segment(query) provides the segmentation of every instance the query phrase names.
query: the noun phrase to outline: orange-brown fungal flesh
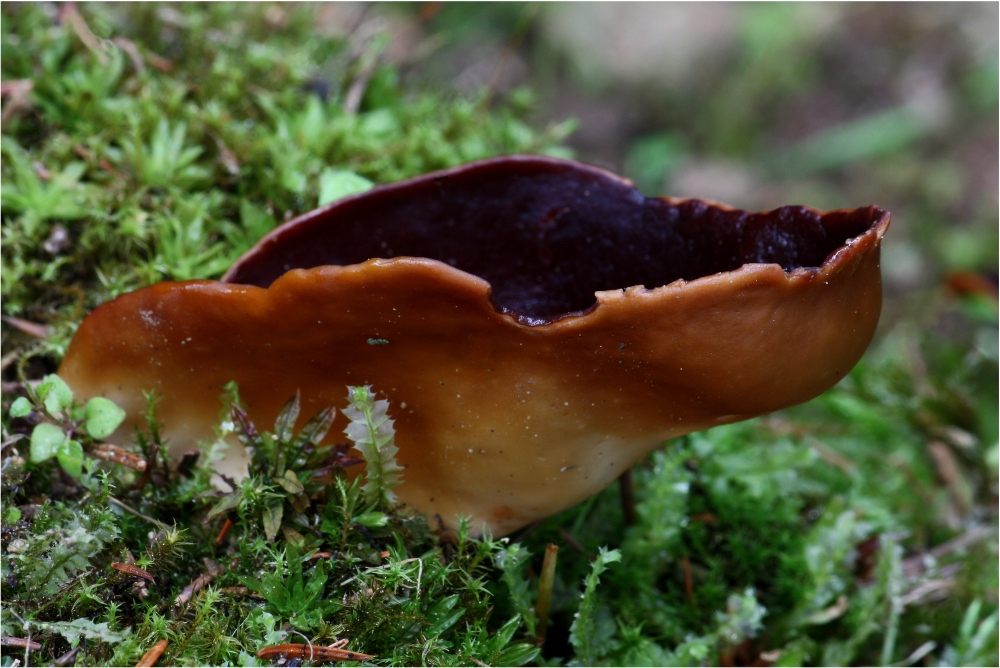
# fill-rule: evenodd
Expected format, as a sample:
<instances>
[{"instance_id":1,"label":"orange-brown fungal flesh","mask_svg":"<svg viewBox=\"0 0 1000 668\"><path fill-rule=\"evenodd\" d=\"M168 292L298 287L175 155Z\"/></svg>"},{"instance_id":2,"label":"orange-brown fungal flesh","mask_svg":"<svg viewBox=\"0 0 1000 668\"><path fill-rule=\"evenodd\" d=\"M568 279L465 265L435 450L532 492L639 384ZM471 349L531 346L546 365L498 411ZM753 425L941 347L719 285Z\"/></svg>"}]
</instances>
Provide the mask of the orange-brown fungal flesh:
<instances>
[{"instance_id":1,"label":"orange-brown fungal flesh","mask_svg":"<svg viewBox=\"0 0 1000 668\"><path fill-rule=\"evenodd\" d=\"M492 181L493 198L483 196L482 207L504 210L506 218L482 218L523 228L506 253L482 259L473 252L487 238L480 234L465 259L406 256L404 247L393 248L397 257L289 270L261 287L205 281L160 284L121 297L95 310L78 330L59 372L79 396L107 396L128 411L123 433L141 420L144 388L163 396L157 411L177 452L212 435L222 385L235 379L251 418L268 425L288 398L301 391L304 418L343 400L346 385L370 384L391 399L404 482L396 491L401 500L453 527L460 514L499 536L566 508L600 490L666 438L762 414L812 398L836 383L857 362L873 335L881 305L879 245L890 219L877 207L821 214L798 206L755 215L702 202L643 199L629 184L601 171L561 161L509 157L385 187L286 224L267 237L228 273L231 281L277 261L267 249L298 237L316 245L324 236L301 222L344 215L379 222L386 195L428 196L427 183L462 180L478 170ZM615 238L657 261L626 263L622 276L661 271L657 265L697 251L716 259L688 261L668 284L596 283L592 305L579 298L579 284L616 280L596 256L581 249L585 262L576 262L571 242L594 245L594 223L574 227L575 204L563 200L555 221L537 220L533 238L526 217L542 209L532 199L503 205L502 177L517 183L540 179L548 192L560 191L545 175L561 173L563 186L599 199L623 196L626 203L605 203L596 209L642 209L634 224L608 223ZM460 269L505 258L521 266L529 280L508 269L493 271L490 282ZM568 246L555 250L546 230L554 229ZM409 230L427 225L411 207ZM656 237L682 244L680 251L657 245ZM545 257L561 276L544 279ZM711 272L699 277L685 273L701 267ZM691 233L668 235L663 226ZM644 227L653 241L639 242ZM546 297L538 285L559 294Z\"/></svg>"}]
</instances>

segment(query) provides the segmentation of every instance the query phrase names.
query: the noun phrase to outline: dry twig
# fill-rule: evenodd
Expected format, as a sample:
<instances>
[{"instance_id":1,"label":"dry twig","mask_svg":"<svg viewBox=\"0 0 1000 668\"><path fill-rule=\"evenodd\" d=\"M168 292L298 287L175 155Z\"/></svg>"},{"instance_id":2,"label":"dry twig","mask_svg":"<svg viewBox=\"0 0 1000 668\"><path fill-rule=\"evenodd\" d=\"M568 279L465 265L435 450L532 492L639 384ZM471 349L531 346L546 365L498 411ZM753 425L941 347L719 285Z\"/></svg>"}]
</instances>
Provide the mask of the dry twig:
<instances>
[{"instance_id":1,"label":"dry twig","mask_svg":"<svg viewBox=\"0 0 1000 668\"><path fill-rule=\"evenodd\" d=\"M2 636L0 639L0 645L11 647L37 651L42 650L42 645L35 641L28 639L6 636Z\"/></svg>"},{"instance_id":2,"label":"dry twig","mask_svg":"<svg viewBox=\"0 0 1000 668\"><path fill-rule=\"evenodd\" d=\"M196 578L184 588L180 594L176 597L173 605L175 609L179 609L186 605L193 597L196 593L209 584L219 575L222 573L222 569L216 562L206 558L205 560L206 572Z\"/></svg>"},{"instance_id":3,"label":"dry twig","mask_svg":"<svg viewBox=\"0 0 1000 668\"><path fill-rule=\"evenodd\" d=\"M6 323L10 325L34 338L43 340L48 338L51 334L51 328L42 324L11 316L4 315L0 317L4 323Z\"/></svg>"},{"instance_id":4,"label":"dry twig","mask_svg":"<svg viewBox=\"0 0 1000 668\"><path fill-rule=\"evenodd\" d=\"M108 497L109 502L137 516L166 530L170 530L172 527L156 519L143 514L113 497Z\"/></svg>"},{"instance_id":5,"label":"dry twig","mask_svg":"<svg viewBox=\"0 0 1000 668\"><path fill-rule=\"evenodd\" d=\"M128 575L140 578L149 582L155 585L155 580L152 575L143 569L133 565L116 562L111 564L112 568Z\"/></svg>"},{"instance_id":6,"label":"dry twig","mask_svg":"<svg viewBox=\"0 0 1000 668\"><path fill-rule=\"evenodd\" d=\"M32 80L28 79L20 79L7 81L0 83L0 95L7 98L6 102L3 107L0 123L4 124L17 113L20 111L29 109L32 105L31 99L31 95L34 85Z\"/></svg>"},{"instance_id":7,"label":"dry twig","mask_svg":"<svg viewBox=\"0 0 1000 668\"><path fill-rule=\"evenodd\" d=\"M375 658L374 656L344 649L334 646L317 646L298 643L291 643L266 647L257 652L257 658L273 660L278 659L295 659L325 662L348 661L363 661Z\"/></svg>"},{"instance_id":8,"label":"dry twig","mask_svg":"<svg viewBox=\"0 0 1000 668\"><path fill-rule=\"evenodd\" d=\"M145 472L147 465L146 460L137 454L128 451L120 446L108 443L100 443L90 454L97 458L119 464L131 469L141 472Z\"/></svg>"}]
</instances>

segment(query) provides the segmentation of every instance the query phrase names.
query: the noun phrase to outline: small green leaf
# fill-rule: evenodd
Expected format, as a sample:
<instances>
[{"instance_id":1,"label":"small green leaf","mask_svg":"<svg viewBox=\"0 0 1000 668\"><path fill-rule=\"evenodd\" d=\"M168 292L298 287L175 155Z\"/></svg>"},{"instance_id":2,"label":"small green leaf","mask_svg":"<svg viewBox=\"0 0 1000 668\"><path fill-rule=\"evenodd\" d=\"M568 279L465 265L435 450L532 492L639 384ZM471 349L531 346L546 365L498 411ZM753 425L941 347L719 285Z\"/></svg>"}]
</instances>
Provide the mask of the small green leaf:
<instances>
[{"instance_id":1,"label":"small green leaf","mask_svg":"<svg viewBox=\"0 0 1000 668\"><path fill-rule=\"evenodd\" d=\"M301 548L305 543L305 538L298 531L286 526L282 526L281 529L286 541L292 545Z\"/></svg>"},{"instance_id":2,"label":"small green leaf","mask_svg":"<svg viewBox=\"0 0 1000 668\"><path fill-rule=\"evenodd\" d=\"M112 632L107 622L98 624L86 618L81 618L76 620L67 622L31 622L34 626L45 631L59 633L75 648L79 642L81 636L88 639L95 639L108 643L118 643L128 636L130 632L128 628L123 632Z\"/></svg>"},{"instance_id":3,"label":"small green leaf","mask_svg":"<svg viewBox=\"0 0 1000 668\"><path fill-rule=\"evenodd\" d=\"M600 575L613 563L621 561L621 553L618 549L608 550L604 547L600 547L596 558L591 565L591 570L584 580L584 588L578 610L570 629L570 644L576 651L582 665L599 665L601 658L601 648L598 631L598 617L599 603L595 593L600 580Z\"/></svg>"},{"instance_id":4,"label":"small green leaf","mask_svg":"<svg viewBox=\"0 0 1000 668\"><path fill-rule=\"evenodd\" d=\"M395 493L391 490L402 483L402 468L395 459L398 449L394 443L394 421L389 418L387 413L389 404L387 400L376 400L370 386L348 386L349 393L347 399L351 404L342 411L350 421L344 432L366 460L366 481L363 488L365 502L370 504L377 501L389 504L395 502Z\"/></svg>"},{"instance_id":5,"label":"small green leaf","mask_svg":"<svg viewBox=\"0 0 1000 668\"><path fill-rule=\"evenodd\" d=\"M441 634L456 623L465 613L466 609L462 608L454 609L459 600L458 595L451 595L441 600L427 613L426 617L430 625L424 629L423 634L427 637L432 637Z\"/></svg>"},{"instance_id":6,"label":"small green leaf","mask_svg":"<svg viewBox=\"0 0 1000 668\"><path fill-rule=\"evenodd\" d=\"M5 521L11 524L16 522L20 520L21 516L21 512L18 508L14 507L9 509L6 514Z\"/></svg>"},{"instance_id":7,"label":"small green leaf","mask_svg":"<svg viewBox=\"0 0 1000 668\"><path fill-rule=\"evenodd\" d=\"M207 521L220 514L236 508L242 500L242 495L238 493L233 493L222 497L219 501L209 512L206 516Z\"/></svg>"},{"instance_id":8,"label":"small green leaf","mask_svg":"<svg viewBox=\"0 0 1000 668\"><path fill-rule=\"evenodd\" d=\"M288 469L282 477L275 477L274 481L291 494L299 494L304 491L304 487L294 472Z\"/></svg>"},{"instance_id":9,"label":"small green leaf","mask_svg":"<svg viewBox=\"0 0 1000 668\"><path fill-rule=\"evenodd\" d=\"M366 191L372 187L373 183L367 179L349 170L338 170L327 168L320 174L320 186L319 205L322 206L350 195Z\"/></svg>"},{"instance_id":10,"label":"small green leaf","mask_svg":"<svg viewBox=\"0 0 1000 668\"><path fill-rule=\"evenodd\" d=\"M283 515L283 503L278 503L266 508L262 519L266 537L268 541L273 541L278 533Z\"/></svg>"},{"instance_id":11,"label":"small green leaf","mask_svg":"<svg viewBox=\"0 0 1000 668\"><path fill-rule=\"evenodd\" d=\"M12 404L10 408L10 413L11 417L18 418L29 415L33 409L31 402L27 399L23 397L18 397Z\"/></svg>"},{"instance_id":12,"label":"small green leaf","mask_svg":"<svg viewBox=\"0 0 1000 668\"><path fill-rule=\"evenodd\" d=\"M318 446L329 430L334 420L336 413L336 408L330 407L325 409L313 417L309 421L301 431L299 435L299 442L308 442Z\"/></svg>"},{"instance_id":13,"label":"small green leaf","mask_svg":"<svg viewBox=\"0 0 1000 668\"><path fill-rule=\"evenodd\" d=\"M354 521L367 527L382 527L387 525L389 517L382 512L374 511L369 512L363 513L355 518Z\"/></svg>"},{"instance_id":14,"label":"small green leaf","mask_svg":"<svg viewBox=\"0 0 1000 668\"><path fill-rule=\"evenodd\" d=\"M59 447L68 440L67 434L57 426L50 423L41 423L34 428L30 440L30 455L31 461L37 463L45 461L56 455Z\"/></svg>"},{"instance_id":15,"label":"small green leaf","mask_svg":"<svg viewBox=\"0 0 1000 668\"><path fill-rule=\"evenodd\" d=\"M535 660L541 652L541 649L528 643L519 643L508 646L495 660L494 665L503 666L520 666L525 665Z\"/></svg>"},{"instance_id":16,"label":"small green leaf","mask_svg":"<svg viewBox=\"0 0 1000 668\"><path fill-rule=\"evenodd\" d=\"M297 391L295 396L286 403L280 411L275 423L275 436L282 442L288 442L292 439L294 425L298 418L301 407L301 397L299 392Z\"/></svg>"},{"instance_id":17,"label":"small green leaf","mask_svg":"<svg viewBox=\"0 0 1000 668\"><path fill-rule=\"evenodd\" d=\"M85 429L92 438L99 439L105 438L112 434L124 420L126 415L125 411L108 399L101 397L94 397L87 402L85 409Z\"/></svg>"},{"instance_id":18,"label":"small green leaf","mask_svg":"<svg viewBox=\"0 0 1000 668\"><path fill-rule=\"evenodd\" d=\"M44 404L47 411L52 414L56 414L62 411L72 403L73 397L72 392L68 386L58 375L51 374L43 378L43 385L49 385L49 389L44 398Z\"/></svg>"},{"instance_id":19,"label":"small green leaf","mask_svg":"<svg viewBox=\"0 0 1000 668\"><path fill-rule=\"evenodd\" d=\"M30 385L26 385L26 390L32 399L44 403L45 398L47 397L52 388L52 382L42 382L33 388Z\"/></svg>"},{"instance_id":20,"label":"small green leaf","mask_svg":"<svg viewBox=\"0 0 1000 668\"><path fill-rule=\"evenodd\" d=\"M79 478L82 474L83 454L83 450L81 444L75 440L70 440L60 445L57 450L57 458L60 464L65 471L75 478Z\"/></svg>"}]
</instances>

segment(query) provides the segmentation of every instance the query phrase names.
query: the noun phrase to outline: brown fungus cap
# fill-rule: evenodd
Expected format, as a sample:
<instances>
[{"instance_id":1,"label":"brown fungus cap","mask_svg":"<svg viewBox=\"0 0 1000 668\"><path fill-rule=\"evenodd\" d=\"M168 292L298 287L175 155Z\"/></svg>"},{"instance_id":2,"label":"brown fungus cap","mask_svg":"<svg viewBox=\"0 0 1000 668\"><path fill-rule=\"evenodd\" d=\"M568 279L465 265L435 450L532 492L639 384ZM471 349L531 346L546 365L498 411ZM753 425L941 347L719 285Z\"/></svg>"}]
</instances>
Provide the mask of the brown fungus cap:
<instances>
[{"instance_id":1,"label":"brown fungus cap","mask_svg":"<svg viewBox=\"0 0 1000 668\"><path fill-rule=\"evenodd\" d=\"M79 395L111 397L129 412L123 431L130 431L144 412L143 389L163 395L158 408L174 450L212 436L222 385L235 379L252 419L268 425L288 398L301 390L304 418L329 405L343 405L347 385L369 384L391 399L403 476L399 499L453 527L460 514L499 536L577 503L604 487L666 438L756 416L810 399L832 386L855 365L873 336L881 305L879 246L889 222L889 213L875 207L820 213L801 206L754 214L700 201L644 198L627 180L579 163L535 157L504 157L377 188L320 209L278 227L235 264L222 282L163 283L123 296L95 310L80 326L59 372Z\"/></svg>"}]
</instances>

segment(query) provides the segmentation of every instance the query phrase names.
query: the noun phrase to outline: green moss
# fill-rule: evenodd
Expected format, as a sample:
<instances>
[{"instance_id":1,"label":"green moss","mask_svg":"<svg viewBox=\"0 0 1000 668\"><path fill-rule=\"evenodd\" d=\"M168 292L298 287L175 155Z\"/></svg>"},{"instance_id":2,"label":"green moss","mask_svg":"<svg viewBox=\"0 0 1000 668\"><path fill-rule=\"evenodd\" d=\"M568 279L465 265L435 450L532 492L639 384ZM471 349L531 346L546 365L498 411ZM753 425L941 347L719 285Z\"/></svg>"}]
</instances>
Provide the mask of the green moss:
<instances>
[{"instance_id":1,"label":"green moss","mask_svg":"<svg viewBox=\"0 0 1000 668\"><path fill-rule=\"evenodd\" d=\"M30 105L5 123L3 145L3 311L43 322L79 321L86 310L120 293L161 280L217 277L255 240L286 217L315 207L319 199L323 169L335 168L381 184L496 154L553 150L571 127L563 124L538 133L523 122L527 110L519 99L492 108L486 101L404 89L392 69L383 65L371 78L357 108L344 108L348 92L358 79L357 64L384 51L384 40L357 43L314 35L308 12L224 5L209 9L186 5L159 7L85 7L86 20L100 37L126 39L137 59L110 40L88 50L67 23L52 25L43 8L27 6L6 10L3 37L3 78L34 81ZM50 342L47 349L59 355L60 345ZM273 26L275 10L283 15L278 27Z\"/></svg>"},{"instance_id":2,"label":"green moss","mask_svg":"<svg viewBox=\"0 0 1000 668\"><path fill-rule=\"evenodd\" d=\"M781 665L899 663L934 642L925 662L996 665L997 319L989 300L949 303L933 299L935 319L961 323L964 334L943 345L930 331L939 323L914 318L891 331L842 384L809 404L758 420L691 435L667 444L634 470L636 524L627 526L617 485L509 540L473 539L463 528L456 543L440 543L425 519L392 504L387 475L370 492L338 471L344 453L319 444L330 423L322 414L298 435L289 430L299 403L292 398L277 425L248 425L238 411L220 415L219 440L202 444L197 462L179 471L167 467L151 396L148 426L126 448L148 462L148 474L92 458L112 409L94 407L93 435L85 407L41 409L47 396L13 403L20 391L4 385L2 480L2 632L42 643L30 661L46 663L77 647L76 665L133 665L158 640L169 641L161 665L260 664L258 649L285 642L331 643L341 638L384 665L551 664L681 665L768 661ZM320 36L313 7L210 4L80 6L95 41L48 5L4 5L2 79L30 79L34 88L19 108L6 100L2 144L2 311L52 327L40 344L5 326L2 352L20 355L6 375L38 378L53 370L84 313L113 296L160 280L216 277L244 250L284 219L346 192L509 151L558 153L571 124L539 129L529 124L531 92L522 89L501 100L414 88L398 69L380 60L386 40ZM219 492L209 466L227 435L239 438L255 453L250 477ZM534 606L542 556L549 541L560 546L545 648L536 648ZM82 458L50 448L31 461L30 434L41 423L80 444ZM755 141L751 119L733 115L729 104L719 141L733 150ZM753 109L771 104L746 67L721 99L750 94ZM751 57L768 24L763 13L748 24ZM147 582L110 566L133 561L156 581ZM3 647L3 666L24 658L22 649ZM212 582L187 596L184 589L208 572ZM943 480L941 457L949 458L956 476ZM386 434L377 433L381 452L391 461ZM234 387L223 401L239 405Z\"/></svg>"}]
</instances>

